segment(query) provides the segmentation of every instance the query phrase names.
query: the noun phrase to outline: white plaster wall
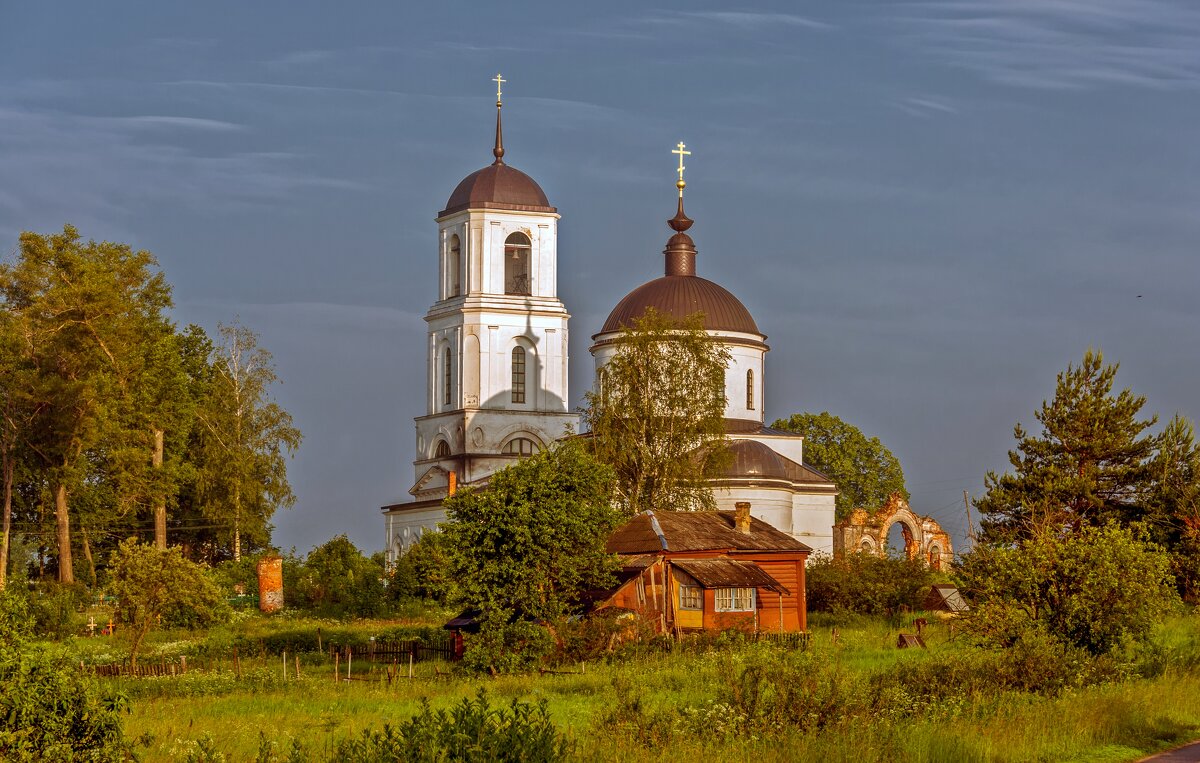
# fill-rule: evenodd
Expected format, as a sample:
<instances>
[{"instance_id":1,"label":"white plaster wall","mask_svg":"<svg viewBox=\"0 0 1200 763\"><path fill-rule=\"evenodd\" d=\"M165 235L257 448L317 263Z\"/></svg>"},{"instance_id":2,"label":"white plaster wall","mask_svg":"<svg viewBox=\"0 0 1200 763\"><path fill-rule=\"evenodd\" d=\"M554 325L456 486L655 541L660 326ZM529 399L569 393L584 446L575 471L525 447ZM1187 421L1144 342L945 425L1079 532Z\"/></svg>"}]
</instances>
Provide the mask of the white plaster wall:
<instances>
[{"instance_id":1,"label":"white plaster wall","mask_svg":"<svg viewBox=\"0 0 1200 763\"><path fill-rule=\"evenodd\" d=\"M817 551L832 554L833 548L833 526L835 522L835 494L808 494L798 493L793 495L792 518L792 535Z\"/></svg>"},{"instance_id":2,"label":"white plaster wall","mask_svg":"<svg viewBox=\"0 0 1200 763\"><path fill-rule=\"evenodd\" d=\"M439 507L414 511L406 511L398 513L389 513L384 515L388 558L392 563L404 552L408 550L423 533L436 530L438 525L446 520L445 511Z\"/></svg>"},{"instance_id":3,"label":"white plaster wall","mask_svg":"<svg viewBox=\"0 0 1200 763\"><path fill-rule=\"evenodd\" d=\"M783 489L736 487L734 488L718 488L713 491L718 508L722 510L735 510L736 503L744 501L751 503L751 515L766 522L776 529L786 533L792 533L792 498L791 491Z\"/></svg>"}]
</instances>

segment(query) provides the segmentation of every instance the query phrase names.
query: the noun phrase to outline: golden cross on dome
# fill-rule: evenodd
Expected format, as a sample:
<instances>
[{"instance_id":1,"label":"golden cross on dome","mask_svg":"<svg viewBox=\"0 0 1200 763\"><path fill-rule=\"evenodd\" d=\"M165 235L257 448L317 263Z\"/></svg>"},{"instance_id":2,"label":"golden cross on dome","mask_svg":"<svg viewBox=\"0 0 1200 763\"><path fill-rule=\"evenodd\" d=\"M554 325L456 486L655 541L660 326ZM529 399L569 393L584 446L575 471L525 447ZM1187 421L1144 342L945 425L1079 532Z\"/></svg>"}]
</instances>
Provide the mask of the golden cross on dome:
<instances>
[{"instance_id":1,"label":"golden cross on dome","mask_svg":"<svg viewBox=\"0 0 1200 763\"><path fill-rule=\"evenodd\" d=\"M679 190L680 197L682 197L684 188L686 184L683 178L683 174L685 169L684 160L684 156L690 156L692 152L684 150L686 145L682 142L679 142L676 149L672 149L672 153L679 156L679 162L677 170L679 178L676 184Z\"/></svg>"},{"instance_id":2,"label":"golden cross on dome","mask_svg":"<svg viewBox=\"0 0 1200 763\"><path fill-rule=\"evenodd\" d=\"M502 78L501 74L498 73L493 79L497 84L497 105L501 104L501 97L502 93L501 88L502 84L507 81Z\"/></svg>"}]
</instances>

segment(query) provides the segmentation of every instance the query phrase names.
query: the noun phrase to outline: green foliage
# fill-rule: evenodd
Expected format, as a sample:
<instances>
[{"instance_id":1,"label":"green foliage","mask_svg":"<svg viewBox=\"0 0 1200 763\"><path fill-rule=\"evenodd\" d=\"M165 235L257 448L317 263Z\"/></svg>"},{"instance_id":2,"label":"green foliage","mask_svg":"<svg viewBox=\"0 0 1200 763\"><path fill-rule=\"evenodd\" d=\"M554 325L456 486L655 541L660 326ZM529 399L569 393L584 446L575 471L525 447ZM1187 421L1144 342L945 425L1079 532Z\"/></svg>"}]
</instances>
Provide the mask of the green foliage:
<instances>
[{"instance_id":1,"label":"green foliage","mask_svg":"<svg viewBox=\"0 0 1200 763\"><path fill-rule=\"evenodd\" d=\"M989 471L984 482L988 493L976 503L983 516L984 539L1005 542L1031 537L1037 530L1105 523L1111 520L1127 522L1139 519L1151 478L1149 466L1156 440L1145 431L1157 420L1138 418L1146 399L1125 389L1114 396L1113 387L1118 364L1106 365L1101 353L1088 350L1081 364L1058 374L1054 400L1044 403L1035 415L1042 428L1038 436L1029 435L1019 423L1014 429L1018 447L1008 455L1014 472L1001 475Z\"/></svg>"},{"instance_id":2,"label":"green foliage","mask_svg":"<svg viewBox=\"0 0 1200 763\"><path fill-rule=\"evenodd\" d=\"M503 610L491 610L481 620L479 633L467 636L462 666L473 673L515 673L527 671L535 667L554 651L555 641L546 627L524 620L516 619L511 611Z\"/></svg>"},{"instance_id":3,"label":"green foliage","mask_svg":"<svg viewBox=\"0 0 1200 763\"><path fill-rule=\"evenodd\" d=\"M358 737L341 743L335 752L334 759L381 763L420 761L446 761L520 763L537 763L565 760L573 747L551 722L544 702L534 705L516 699L506 708L492 706L484 690L480 689L474 700L465 699L449 710L433 711L425 701L420 713L395 726L385 725L382 731L365 731Z\"/></svg>"},{"instance_id":4,"label":"green foliage","mask_svg":"<svg viewBox=\"0 0 1200 763\"><path fill-rule=\"evenodd\" d=\"M810 558L806 568L806 594L809 611L879 615L897 613L903 606L915 610L921 607L925 595L935 580L935 574L919 559L882 558L866 553L851 553L839 558L819 553Z\"/></svg>"},{"instance_id":5,"label":"green foliage","mask_svg":"<svg viewBox=\"0 0 1200 763\"><path fill-rule=\"evenodd\" d=\"M345 535L339 535L309 552L299 572L293 594L300 605L328 615L370 617L380 615L387 605L385 585L385 572L381 559L366 558Z\"/></svg>"},{"instance_id":6,"label":"green foliage","mask_svg":"<svg viewBox=\"0 0 1200 763\"><path fill-rule=\"evenodd\" d=\"M598 374L598 388L585 393L585 407L581 413L593 454L616 472L616 501L627 515L644 510L668 511L717 508L705 480L718 474L729 460L724 444L725 372L731 356L725 346L713 341L704 330L701 313L679 321L650 308L619 336L617 350Z\"/></svg>"},{"instance_id":7,"label":"green foliage","mask_svg":"<svg viewBox=\"0 0 1200 763\"><path fill-rule=\"evenodd\" d=\"M891 494L897 492L909 498L900 462L877 437L868 437L857 427L828 412L818 414L806 413L794 414L788 418L775 420L772 427L804 435L804 459L806 464L825 474L837 485L839 492L836 502L836 521L842 521L856 508L877 508L883 506Z\"/></svg>"},{"instance_id":8,"label":"green foliage","mask_svg":"<svg viewBox=\"0 0 1200 763\"><path fill-rule=\"evenodd\" d=\"M221 342L216 351L212 377L197 411L199 461L196 480L198 504L205 516L229 529L220 536L231 548L234 559L240 559L244 539L253 548L264 548L270 541L270 519L277 508L293 505L295 498L287 478L285 454L294 454L303 438L288 413L269 397L270 387L276 380L270 352L260 346L254 333L242 325L220 326Z\"/></svg>"},{"instance_id":9,"label":"green foliage","mask_svg":"<svg viewBox=\"0 0 1200 763\"><path fill-rule=\"evenodd\" d=\"M1064 536L1041 531L1019 546L980 546L962 559L959 575L974 609L967 623L984 642L1006 647L1015 644L1032 629L1040 629L1068 645L1099 655L1113 652L1134 643L1144 642L1154 629L1179 603L1171 580L1170 558L1144 539L1144 535L1112 522L1100 527L1087 526Z\"/></svg>"},{"instance_id":10,"label":"green foliage","mask_svg":"<svg viewBox=\"0 0 1200 763\"><path fill-rule=\"evenodd\" d=\"M518 618L536 621L555 621L571 610L584 590L610 584L618 563L615 556L604 551L607 538L620 522L620 516L610 502L613 480L612 471L592 458L576 443L568 442L541 452L495 473L486 490L464 490L445 500L448 522L442 526L461 603L489 612L504 610Z\"/></svg>"},{"instance_id":11,"label":"green foliage","mask_svg":"<svg viewBox=\"0 0 1200 763\"><path fill-rule=\"evenodd\" d=\"M122 695L104 690L93 680L80 676L78 666L64 659L51 657L42 649L30 644L28 639L32 632L32 619L24 598L11 589L0 593L0 697L0 761L117 761L126 760L121 715L127 704Z\"/></svg>"},{"instance_id":12,"label":"green foliage","mask_svg":"<svg viewBox=\"0 0 1200 763\"><path fill-rule=\"evenodd\" d=\"M451 551L446 534L441 532L426 532L421 537L398 562L397 577L405 575L413 595L442 603L454 601L459 597L459 588L453 569Z\"/></svg>"},{"instance_id":13,"label":"green foliage","mask_svg":"<svg viewBox=\"0 0 1200 763\"><path fill-rule=\"evenodd\" d=\"M79 612L90 597L85 587L81 584L59 584L52 581L32 586L32 594L29 598L29 606L34 625L34 631L37 636L59 640L79 634L84 620Z\"/></svg>"},{"instance_id":14,"label":"green foliage","mask_svg":"<svg viewBox=\"0 0 1200 763\"><path fill-rule=\"evenodd\" d=\"M138 653L147 632L161 620L178 625L196 626L219 622L227 615L227 608L218 589L209 578L205 569L183 557L178 547L161 551L130 538L122 543L113 554L110 566L110 592L118 598L122 620L130 625L132 636L130 662L136 666Z\"/></svg>"}]
</instances>

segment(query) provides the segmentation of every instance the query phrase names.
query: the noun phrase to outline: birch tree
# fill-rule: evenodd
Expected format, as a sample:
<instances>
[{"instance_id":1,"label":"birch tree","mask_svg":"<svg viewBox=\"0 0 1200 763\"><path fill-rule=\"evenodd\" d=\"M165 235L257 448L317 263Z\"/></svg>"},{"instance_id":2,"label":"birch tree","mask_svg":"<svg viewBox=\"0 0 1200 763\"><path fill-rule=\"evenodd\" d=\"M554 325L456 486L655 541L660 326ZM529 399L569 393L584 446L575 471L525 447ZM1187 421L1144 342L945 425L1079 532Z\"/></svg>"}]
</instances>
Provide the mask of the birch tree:
<instances>
[{"instance_id":1,"label":"birch tree","mask_svg":"<svg viewBox=\"0 0 1200 763\"><path fill-rule=\"evenodd\" d=\"M270 386L277 381L270 353L259 345L256 335L247 327L237 324L219 326L220 340L215 351L212 378L207 396L196 413L201 427L197 487L201 509L209 519L227 526L233 559L240 561L244 539L260 547L269 542L270 519L277 507L290 507L296 500L288 481L285 454L293 455L303 438L289 414L270 397Z\"/></svg>"},{"instance_id":2,"label":"birch tree","mask_svg":"<svg viewBox=\"0 0 1200 763\"><path fill-rule=\"evenodd\" d=\"M715 502L705 480L717 474L728 458L724 445L725 371L731 356L726 348L709 337L703 328L703 316L696 314L679 322L651 308L620 335L618 350L598 375L598 387L586 394L582 417L594 455L617 473L617 502L628 514L644 510L691 510L715 508Z\"/></svg>"}]
</instances>

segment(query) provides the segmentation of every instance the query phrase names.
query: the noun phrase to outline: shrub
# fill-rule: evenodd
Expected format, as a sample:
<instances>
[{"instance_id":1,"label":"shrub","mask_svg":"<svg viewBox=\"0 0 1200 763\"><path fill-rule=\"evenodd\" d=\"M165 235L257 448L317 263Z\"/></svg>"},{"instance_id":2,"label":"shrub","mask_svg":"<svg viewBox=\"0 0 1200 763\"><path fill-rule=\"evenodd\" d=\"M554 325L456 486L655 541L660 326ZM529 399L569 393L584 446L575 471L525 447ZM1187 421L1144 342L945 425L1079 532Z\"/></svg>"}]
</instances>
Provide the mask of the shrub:
<instances>
[{"instance_id":1,"label":"shrub","mask_svg":"<svg viewBox=\"0 0 1200 763\"><path fill-rule=\"evenodd\" d=\"M51 656L26 641L33 630L28 605L20 595L11 590L0 592L0 709L0 761L67 761L80 759L101 762L127 759L120 714L128 705L123 695L102 689L95 680L80 675L77 666Z\"/></svg>"},{"instance_id":2,"label":"shrub","mask_svg":"<svg viewBox=\"0 0 1200 763\"><path fill-rule=\"evenodd\" d=\"M466 639L463 666L472 672L497 674L524 672L534 667L554 650L554 641L546 627L525 621L512 619L510 613L497 610L482 619L480 632Z\"/></svg>"},{"instance_id":3,"label":"shrub","mask_svg":"<svg viewBox=\"0 0 1200 763\"><path fill-rule=\"evenodd\" d=\"M55 582L38 583L33 589L35 595L30 598L28 604L33 621L34 635L58 641L77 634L82 629L83 619L80 611L89 598L88 591L82 583L62 584Z\"/></svg>"},{"instance_id":4,"label":"shrub","mask_svg":"<svg viewBox=\"0 0 1200 763\"><path fill-rule=\"evenodd\" d=\"M339 743L333 759L384 763L394 761L489 761L535 763L565 760L571 751L571 744L550 721L544 702L534 705L514 699L508 708L493 708L481 688L474 700L465 699L449 710L432 711L425 700L421 712L396 726L385 725L381 731L364 731L359 737Z\"/></svg>"},{"instance_id":5,"label":"shrub","mask_svg":"<svg viewBox=\"0 0 1200 763\"><path fill-rule=\"evenodd\" d=\"M341 616L373 617L382 613L387 607L384 566L381 559L369 559L344 535L339 535L309 553L298 573L292 600L297 604L328 615Z\"/></svg>"},{"instance_id":6,"label":"shrub","mask_svg":"<svg viewBox=\"0 0 1200 763\"><path fill-rule=\"evenodd\" d=\"M823 554L814 555L808 563L806 570L806 590L809 610L837 613L850 613L875 615L896 613L903 607L919 609L930 585L934 582L935 576L920 559L906 559L884 558L864 553L851 553L837 559Z\"/></svg>"}]
</instances>

